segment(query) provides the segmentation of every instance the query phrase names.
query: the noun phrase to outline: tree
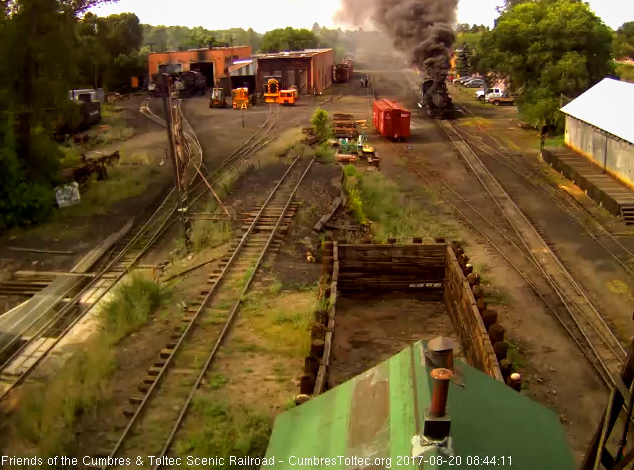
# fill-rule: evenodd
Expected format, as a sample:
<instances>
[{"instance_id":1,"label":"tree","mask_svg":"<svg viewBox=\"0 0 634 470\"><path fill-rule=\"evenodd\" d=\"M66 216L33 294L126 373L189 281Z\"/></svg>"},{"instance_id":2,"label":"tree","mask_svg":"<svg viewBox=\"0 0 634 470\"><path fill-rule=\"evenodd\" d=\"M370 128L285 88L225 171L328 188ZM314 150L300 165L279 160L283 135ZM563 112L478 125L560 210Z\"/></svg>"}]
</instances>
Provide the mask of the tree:
<instances>
[{"instance_id":1,"label":"tree","mask_svg":"<svg viewBox=\"0 0 634 470\"><path fill-rule=\"evenodd\" d=\"M457 58L456 69L460 76L464 77L473 73L473 49L469 47L469 45L465 43L458 49L456 51Z\"/></svg>"},{"instance_id":2,"label":"tree","mask_svg":"<svg viewBox=\"0 0 634 470\"><path fill-rule=\"evenodd\" d=\"M634 20L623 24L616 32L613 43L614 56L618 59L627 58L634 60Z\"/></svg>"},{"instance_id":3,"label":"tree","mask_svg":"<svg viewBox=\"0 0 634 470\"><path fill-rule=\"evenodd\" d=\"M300 50L317 47L318 43L317 37L312 31L305 29L296 29L289 27L282 29L276 29L263 34L261 49L264 52L277 52L285 50Z\"/></svg>"},{"instance_id":4,"label":"tree","mask_svg":"<svg viewBox=\"0 0 634 470\"><path fill-rule=\"evenodd\" d=\"M608 27L583 3L573 0L539 0L532 2L521 3L502 13L494 29L483 34L478 53L477 67L482 71L494 73L509 80L510 90L523 92L518 101L520 110L529 121L555 123L561 96L574 97L613 72L611 53L612 36Z\"/></svg>"},{"instance_id":5,"label":"tree","mask_svg":"<svg viewBox=\"0 0 634 470\"><path fill-rule=\"evenodd\" d=\"M311 122L318 136L322 138L326 138L328 134L329 130L329 115L327 111L321 108L317 108L314 112L311 118Z\"/></svg>"}]
</instances>

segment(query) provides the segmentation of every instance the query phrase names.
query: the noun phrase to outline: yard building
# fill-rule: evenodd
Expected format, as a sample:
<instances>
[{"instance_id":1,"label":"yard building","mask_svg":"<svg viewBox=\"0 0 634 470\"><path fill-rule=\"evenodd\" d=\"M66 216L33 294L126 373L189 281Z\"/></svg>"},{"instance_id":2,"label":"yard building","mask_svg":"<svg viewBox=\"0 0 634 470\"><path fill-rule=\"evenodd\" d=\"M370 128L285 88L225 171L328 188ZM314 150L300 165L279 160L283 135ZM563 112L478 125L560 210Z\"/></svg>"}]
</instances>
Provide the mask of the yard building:
<instances>
[{"instance_id":1,"label":"yard building","mask_svg":"<svg viewBox=\"0 0 634 470\"><path fill-rule=\"evenodd\" d=\"M194 49L183 51L153 53L149 54L149 73L150 77L162 73L174 73L192 71L200 71L206 78L208 87L216 86L220 79L229 76L229 69L234 62L250 58L252 51L251 46L237 46L233 47L217 47Z\"/></svg>"},{"instance_id":2,"label":"yard building","mask_svg":"<svg viewBox=\"0 0 634 470\"><path fill-rule=\"evenodd\" d=\"M605 173L609 174L631 188L634 188L634 120L631 113L634 108L634 84L612 79L606 78L561 109L566 116L565 144L588 159Z\"/></svg>"},{"instance_id":3,"label":"yard building","mask_svg":"<svg viewBox=\"0 0 634 470\"><path fill-rule=\"evenodd\" d=\"M334 61L334 49L306 49L308 50L255 55L258 64L256 81L259 93L263 93L266 77L281 77L281 89L288 89L292 86L296 86L300 94L320 94L332 84Z\"/></svg>"}]
</instances>

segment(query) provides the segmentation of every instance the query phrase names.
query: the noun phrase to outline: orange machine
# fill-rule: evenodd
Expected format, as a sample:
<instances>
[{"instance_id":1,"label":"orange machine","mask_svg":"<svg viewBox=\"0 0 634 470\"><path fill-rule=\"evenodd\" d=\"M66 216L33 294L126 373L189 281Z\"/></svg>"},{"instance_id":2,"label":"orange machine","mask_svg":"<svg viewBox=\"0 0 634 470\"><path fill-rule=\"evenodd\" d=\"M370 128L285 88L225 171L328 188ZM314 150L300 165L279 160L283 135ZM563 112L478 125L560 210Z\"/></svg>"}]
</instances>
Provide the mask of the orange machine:
<instances>
[{"instance_id":1,"label":"orange machine","mask_svg":"<svg viewBox=\"0 0 634 470\"><path fill-rule=\"evenodd\" d=\"M295 95L295 90L290 89L292 90L284 90L280 91L278 101L279 104L286 105L294 105L296 100Z\"/></svg>"},{"instance_id":2,"label":"orange machine","mask_svg":"<svg viewBox=\"0 0 634 470\"><path fill-rule=\"evenodd\" d=\"M232 95L233 109L248 109L249 103L249 88L243 87L232 90Z\"/></svg>"},{"instance_id":3,"label":"orange machine","mask_svg":"<svg viewBox=\"0 0 634 470\"><path fill-rule=\"evenodd\" d=\"M270 78L266 85L266 89L264 95L266 103L278 103L280 96L280 86L278 80L274 78Z\"/></svg>"}]
</instances>

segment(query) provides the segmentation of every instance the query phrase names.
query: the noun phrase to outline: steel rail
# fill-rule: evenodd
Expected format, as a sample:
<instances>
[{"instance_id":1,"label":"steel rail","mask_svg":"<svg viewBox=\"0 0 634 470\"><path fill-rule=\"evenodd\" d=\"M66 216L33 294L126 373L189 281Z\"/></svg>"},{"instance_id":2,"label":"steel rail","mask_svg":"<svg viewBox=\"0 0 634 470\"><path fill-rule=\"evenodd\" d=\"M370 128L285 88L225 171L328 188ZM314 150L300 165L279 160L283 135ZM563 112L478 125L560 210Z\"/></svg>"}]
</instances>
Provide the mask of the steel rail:
<instances>
[{"instance_id":1,"label":"steel rail","mask_svg":"<svg viewBox=\"0 0 634 470\"><path fill-rule=\"evenodd\" d=\"M180 428L195 394L203 380L235 317L238 311L244 297L247 293L254 278L273 240L280 225L284 219L287 211L297 191L314 162L316 157L313 157L290 194L266 243L240 295L240 300L234 305L228 318L212 350L206 360L200 373L190 391L185 404L184 404L163 448L158 456L161 462L163 457L169 450L177 433ZM163 467L161 463L154 465L153 470L157 470ZM272 197L271 195L268 200L263 204L263 208L266 206ZM256 221L262 215L262 209L256 218Z\"/></svg>"},{"instance_id":2,"label":"steel rail","mask_svg":"<svg viewBox=\"0 0 634 470\"><path fill-rule=\"evenodd\" d=\"M300 159L298 156L291 164L278 183L271 192L246 232L242 236L240 241L216 281L199 306L175 345L172 352L166 360L156 378L150 386L145 394L143 399L130 419L109 455L110 460L118 453L130 432L136 423L145 407L151 398L171 364L172 360L176 357L181 347L193 329L197 320L215 294L226 274L239 254L257 225L262 215L268 207L269 202L271 201L287 177ZM109 464L101 467L104 470L110 467Z\"/></svg>"}]
</instances>

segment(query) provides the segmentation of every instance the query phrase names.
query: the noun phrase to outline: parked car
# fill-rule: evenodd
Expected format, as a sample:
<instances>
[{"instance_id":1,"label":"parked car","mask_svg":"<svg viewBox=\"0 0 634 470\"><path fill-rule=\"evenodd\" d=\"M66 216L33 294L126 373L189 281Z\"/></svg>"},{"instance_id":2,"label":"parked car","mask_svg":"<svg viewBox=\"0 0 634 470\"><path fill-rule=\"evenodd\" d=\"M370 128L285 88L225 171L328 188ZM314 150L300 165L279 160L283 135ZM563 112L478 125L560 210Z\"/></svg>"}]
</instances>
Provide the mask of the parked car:
<instances>
[{"instance_id":1,"label":"parked car","mask_svg":"<svg viewBox=\"0 0 634 470\"><path fill-rule=\"evenodd\" d=\"M507 92L504 92L500 94L490 94L486 96L486 102L491 103L496 106L503 104L507 104L511 105L511 106L515 104L515 97L511 95Z\"/></svg>"},{"instance_id":2,"label":"parked car","mask_svg":"<svg viewBox=\"0 0 634 470\"><path fill-rule=\"evenodd\" d=\"M462 76L464 77L460 77L453 80L453 84L461 84L468 80L472 79L474 77L468 76Z\"/></svg>"},{"instance_id":3,"label":"parked car","mask_svg":"<svg viewBox=\"0 0 634 470\"><path fill-rule=\"evenodd\" d=\"M485 86L486 85L483 79L472 79L464 84L465 87L470 88L481 88Z\"/></svg>"},{"instance_id":4,"label":"parked car","mask_svg":"<svg viewBox=\"0 0 634 470\"><path fill-rule=\"evenodd\" d=\"M483 101L488 95L493 94L500 95L500 97L503 93L503 90L499 88L489 88L485 91L486 90L480 90L475 92L475 98L478 100Z\"/></svg>"}]
</instances>

